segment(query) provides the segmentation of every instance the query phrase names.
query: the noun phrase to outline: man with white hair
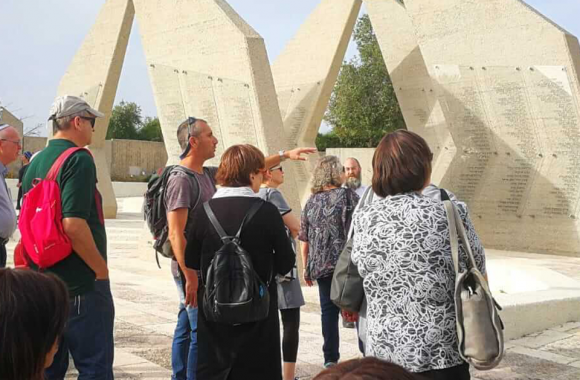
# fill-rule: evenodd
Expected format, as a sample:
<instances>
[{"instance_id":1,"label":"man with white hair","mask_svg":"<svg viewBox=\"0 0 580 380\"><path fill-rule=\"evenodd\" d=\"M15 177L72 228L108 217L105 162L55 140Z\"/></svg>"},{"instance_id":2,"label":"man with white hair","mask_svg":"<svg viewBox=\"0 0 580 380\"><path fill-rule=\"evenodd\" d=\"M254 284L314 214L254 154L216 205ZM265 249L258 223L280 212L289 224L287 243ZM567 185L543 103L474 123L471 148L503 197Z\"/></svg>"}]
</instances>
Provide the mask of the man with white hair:
<instances>
[{"instance_id":1,"label":"man with white hair","mask_svg":"<svg viewBox=\"0 0 580 380\"><path fill-rule=\"evenodd\" d=\"M17 219L11 195L6 182L5 178L8 171L7 166L18 158L22 146L21 139L17 130L13 127L6 124L0 125L0 220L0 268L5 267L7 259L6 244L16 228L16 223Z\"/></svg>"},{"instance_id":2,"label":"man with white hair","mask_svg":"<svg viewBox=\"0 0 580 380\"><path fill-rule=\"evenodd\" d=\"M53 363L44 373L47 380L64 380L69 364L69 353L79 373L79 379L113 379L114 342L113 338L114 320L114 306L110 287L107 263L107 241L102 208L102 199L96 187L97 179L96 168L92 155L86 150L80 150L73 153L63 164L56 178L60 190L63 232L69 237L73 250L70 255L43 271L53 273L66 283L70 297L69 305L71 310L63 337L60 341ZM31 162L22 182L24 194L31 190L34 179L44 179L56 160L70 148L89 146L91 142L97 118L105 117L102 113L90 107L83 99L73 96L63 96L56 99L50 111L49 126L55 134L46 147ZM32 270L40 269L33 263L28 262Z\"/></svg>"},{"instance_id":3,"label":"man with white hair","mask_svg":"<svg viewBox=\"0 0 580 380\"><path fill-rule=\"evenodd\" d=\"M346 181L344 187L350 188L355 191L360 198L364 193L367 187L367 186L362 185L362 169L360 163L355 157L351 157L347 158L344 165L346 177Z\"/></svg>"}]
</instances>

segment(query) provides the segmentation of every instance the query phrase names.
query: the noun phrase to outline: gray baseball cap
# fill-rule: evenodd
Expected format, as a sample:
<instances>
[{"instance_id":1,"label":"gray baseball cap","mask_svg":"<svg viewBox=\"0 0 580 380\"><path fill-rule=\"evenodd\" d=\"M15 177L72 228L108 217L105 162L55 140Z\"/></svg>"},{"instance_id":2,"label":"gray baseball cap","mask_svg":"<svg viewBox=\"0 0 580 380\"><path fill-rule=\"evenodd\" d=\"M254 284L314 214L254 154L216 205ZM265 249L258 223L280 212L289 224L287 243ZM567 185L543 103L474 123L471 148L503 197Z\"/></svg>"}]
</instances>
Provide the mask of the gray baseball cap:
<instances>
[{"instance_id":1,"label":"gray baseball cap","mask_svg":"<svg viewBox=\"0 0 580 380\"><path fill-rule=\"evenodd\" d=\"M56 98L51 108L49 118L48 120L53 120L77 114L84 112L86 112L96 117L104 117L104 114L94 109L83 99L79 97L66 95L64 96L60 96Z\"/></svg>"}]
</instances>

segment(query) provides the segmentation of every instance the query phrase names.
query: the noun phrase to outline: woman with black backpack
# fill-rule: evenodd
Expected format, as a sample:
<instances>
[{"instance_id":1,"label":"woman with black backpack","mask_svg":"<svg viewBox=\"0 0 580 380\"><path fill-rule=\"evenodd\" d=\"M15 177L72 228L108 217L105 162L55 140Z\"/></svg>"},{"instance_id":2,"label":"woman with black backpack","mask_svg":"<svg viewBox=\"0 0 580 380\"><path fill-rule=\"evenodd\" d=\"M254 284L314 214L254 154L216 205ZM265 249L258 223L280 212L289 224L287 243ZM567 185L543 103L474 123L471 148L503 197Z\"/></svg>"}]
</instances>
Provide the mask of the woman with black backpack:
<instances>
[{"instance_id":1,"label":"woman with black backpack","mask_svg":"<svg viewBox=\"0 0 580 380\"><path fill-rule=\"evenodd\" d=\"M220 187L212 199L195 212L192 223L195 227L187 238L186 261L187 266L201 271L201 282L198 292L199 307L198 322L198 378L210 380L262 379L267 380L282 380L277 288L274 276L287 274L294 267L295 257L282 218L277 208L270 203L262 200L257 194L261 185L265 168L264 156L258 149L250 145L237 145L231 147L223 154L216 178Z\"/></svg>"}]
</instances>

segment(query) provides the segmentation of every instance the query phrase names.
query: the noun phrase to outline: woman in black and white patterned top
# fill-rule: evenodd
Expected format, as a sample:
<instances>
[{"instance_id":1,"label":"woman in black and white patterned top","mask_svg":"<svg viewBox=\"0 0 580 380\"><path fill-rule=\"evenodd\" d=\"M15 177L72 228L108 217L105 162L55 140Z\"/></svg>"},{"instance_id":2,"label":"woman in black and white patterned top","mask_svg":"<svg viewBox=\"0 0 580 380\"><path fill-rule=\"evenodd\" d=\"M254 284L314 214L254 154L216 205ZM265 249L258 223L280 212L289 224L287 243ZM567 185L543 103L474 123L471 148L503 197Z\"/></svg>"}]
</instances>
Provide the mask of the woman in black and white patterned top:
<instances>
[{"instance_id":1,"label":"woman in black and white patterned top","mask_svg":"<svg viewBox=\"0 0 580 380\"><path fill-rule=\"evenodd\" d=\"M421 194L422 190L430 183L432 154L425 140L412 132L399 130L385 136L379 145L373 158L374 173L372 183L374 192L385 199L378 199L356 212L353 218L354 238L352 258L364 280L364 288L368 303L367 314L367 341L366 354L396 363L413 372L420 373L428 379L470 379L469 367L459 356L453 295L455 276L450 245L448 224L443 203ZM483 248L470 220L466 205L461 202L457 203L479 270L485 274L485 257ZM460 261L467 262L466 254L461 247Z\"/></svg>"}]
</instances>

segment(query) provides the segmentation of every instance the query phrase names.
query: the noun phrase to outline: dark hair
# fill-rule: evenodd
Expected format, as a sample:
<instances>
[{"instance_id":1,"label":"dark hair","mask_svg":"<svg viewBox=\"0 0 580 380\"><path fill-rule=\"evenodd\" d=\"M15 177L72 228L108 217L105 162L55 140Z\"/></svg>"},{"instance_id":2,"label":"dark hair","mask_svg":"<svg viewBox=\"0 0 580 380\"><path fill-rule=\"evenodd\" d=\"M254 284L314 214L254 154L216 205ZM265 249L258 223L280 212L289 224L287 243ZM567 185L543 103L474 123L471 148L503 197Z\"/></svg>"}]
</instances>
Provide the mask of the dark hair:
<instances>
[{"instance_id":1,"label":"dark hair","mask_svg":"<svg viewBox=\"0 0 580 380\"><path fill-rule=\"evenodd\" d=\"M182 150L186 148L189 143L189 137L198 137L201 132L201 124L203 123L208 124L205 120L193 117L189 117L179 125L177 130L177 134L178 142Z\"/></svg>"},{"instance_id":2,"label":"dark hair","mask_svg":"<svg viewBox=\"0 0 580 380\"><path fill-rule=\"evenodd\" d=\"M381 197L414 191L419 191L423 189L427 180L431 175L433 155L425 140L415 133L404 130L398 130L384 136L375 151L372 162L373 170L372 187L374 192Z\"/></svg>"},{"instance_id":3,"label":"dark hair","mask_svg":"<svg viewBox=\"0 0 580 380\"><path fill-rule=\"evenodd\" d=\"M418 380L419 378L398 365L391 363L372 357L367 357L360 359L354 359L338 364L323 371L313 378L313 380Z\"/></svg>"},{"instance_id":4,"label":"dark hair","mask_svg":"<svg viewBox=\"0 0 580 380\"><path fill-rule=\"evenodd\" d=\"M0 269L0 379L21 380L43 380L46 356L50 351L56 341L62 336L68 316L68 292L64 283L54 275L38 273L29 269Z\"/></svg>"},{"instance_id":5,"label":"dark hair","mask_svg":"<svg viewBox=\"0 0 580 380\"><path fill-rule=\"evenodd\" d=\"M235 145L230 147L223 153L216 177L217 183L222 186L233 187L241 187L251 185L250 175L256 173L260 170L264 169L265 165L265 159L263 153L257 148L248 144L243 145Z\"/></svg>"}]
</instances>

